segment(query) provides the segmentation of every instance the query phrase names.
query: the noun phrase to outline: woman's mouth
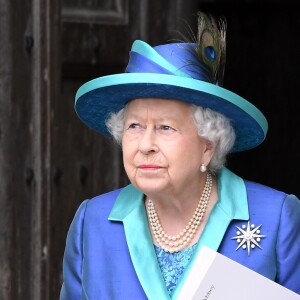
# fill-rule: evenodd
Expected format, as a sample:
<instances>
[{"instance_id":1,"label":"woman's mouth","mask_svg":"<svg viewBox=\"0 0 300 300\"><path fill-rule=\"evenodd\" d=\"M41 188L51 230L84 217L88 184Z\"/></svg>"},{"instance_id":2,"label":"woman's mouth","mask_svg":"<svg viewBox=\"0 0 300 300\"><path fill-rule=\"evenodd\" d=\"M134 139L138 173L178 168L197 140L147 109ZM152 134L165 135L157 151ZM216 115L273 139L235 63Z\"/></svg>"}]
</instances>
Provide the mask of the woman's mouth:
<instances>
[{"instance_id":1,"label":"woman's mouth","mask_svg":"<svg viewBox=\"0 0 300 300\"><path fill-rule=\"evenodd\" d=\"M145 171L154 171L160 169L161 167L157 165L142 165L138 166L138 169Z\"/></svg>"}]
</instances>

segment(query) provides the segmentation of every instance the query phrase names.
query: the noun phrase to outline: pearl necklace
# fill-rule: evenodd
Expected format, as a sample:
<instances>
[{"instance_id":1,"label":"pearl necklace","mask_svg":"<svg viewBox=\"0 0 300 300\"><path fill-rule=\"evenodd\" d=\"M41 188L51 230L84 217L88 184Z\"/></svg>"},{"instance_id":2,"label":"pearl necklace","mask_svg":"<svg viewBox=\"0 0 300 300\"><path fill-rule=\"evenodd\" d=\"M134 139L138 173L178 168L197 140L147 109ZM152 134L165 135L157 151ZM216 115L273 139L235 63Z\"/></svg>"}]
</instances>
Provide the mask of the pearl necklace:
<instances>
[{"instance_id":1,"label":"pearl necklace","mask_svg":"<svg viewBox=\"0 0 300 300\"><path fill-rule=\"evenodd\" d=\"M200 199L198 205L186 227L185 227L181 233L172 236L167 234L162 227L160 222L152 200L148 198L147 208L148 218L154 237L157 242L158 246L165 251L170 253L177 252L183 249L189 245L199 227L201 221L206 211L209 199L211 194L212 188L212 177L210 173L207 173L206 182Z\"/></svg>"}]
</instances>

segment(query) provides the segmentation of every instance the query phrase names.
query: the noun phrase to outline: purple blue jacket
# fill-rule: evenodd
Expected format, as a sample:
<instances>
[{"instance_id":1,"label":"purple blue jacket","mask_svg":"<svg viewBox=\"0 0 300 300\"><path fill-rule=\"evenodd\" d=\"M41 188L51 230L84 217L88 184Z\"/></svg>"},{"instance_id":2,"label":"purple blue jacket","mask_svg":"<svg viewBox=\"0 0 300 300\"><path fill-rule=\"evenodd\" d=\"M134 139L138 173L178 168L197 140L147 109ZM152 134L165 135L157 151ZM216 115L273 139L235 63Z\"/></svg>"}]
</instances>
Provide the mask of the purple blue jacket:
<instances>
[{"instance_id":1,"label":"purple blue jacket","mask_svg":"<svg viewBox=\"0 0 300 300\"><path fill-rule=\"evenodd\" d=\"M96 197L83 202L78 209L68 232L63 263L63 284L61 289L60 300L72 300L87 299L91 300L138 299L176 299L182 285L187 276L196 256L203 245L207 246L274 281L300 294L300 202L298 198L256 183L245 181L224 167L218 177L218 201L213 209L197 245L196 251L185 271L172 296L168 294L156 257L143 200L144 195L131 185ZM237 227L247 226L248 222L256 227L260 225L260 234L265 236L259 242L259 247L251 248L249 252L241 247L237 250L238 243L234 238L237 234Z\"/></svg>"}]
</instances>

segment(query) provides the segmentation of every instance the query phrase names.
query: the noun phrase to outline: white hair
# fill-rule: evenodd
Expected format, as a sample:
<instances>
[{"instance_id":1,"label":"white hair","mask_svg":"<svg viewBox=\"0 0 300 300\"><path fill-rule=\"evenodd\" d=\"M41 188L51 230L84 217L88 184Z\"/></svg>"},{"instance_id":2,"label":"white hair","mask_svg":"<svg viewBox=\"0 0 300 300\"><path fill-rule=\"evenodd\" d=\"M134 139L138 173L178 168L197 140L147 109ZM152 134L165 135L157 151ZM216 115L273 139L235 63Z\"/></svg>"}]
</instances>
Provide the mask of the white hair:
<instances>
[{"instance_id":1,"label":"white hair","mask_svg":"<svg viewBox=\"0 0 300 300\"><path fill-rule=\"evenodd\" d=\"M223 115L212 110L211 109L191 104L195 124L198 130L198 135L214 144L215 150L211 160L208 166L208 170L212 173L216 173L226 164L226 157L234 145L235 139L235 132L229 119ZM117 143L121 144L124 129L125 113L127 106L115 113L111 113L105 123L108 130Z\"/></svg>"},{"instance_id":2,"label":"white hair","mask_svg":"<svg viewBox=\"0 0 300 300\"><path fill-rule=\"evenodd\" d=\"M196 126L198 130L198 135L203 138L211 142L215 145L215 150L211 160L208 166L209 172L215 173L222 168L225 164L227 155L232 148L234 144L235 140L235 132L233 128L229 119L223 115L212 110L208 108L204 108L200 106L193 105L194 111L194 118Z\"/></svg>"}]
</instances>

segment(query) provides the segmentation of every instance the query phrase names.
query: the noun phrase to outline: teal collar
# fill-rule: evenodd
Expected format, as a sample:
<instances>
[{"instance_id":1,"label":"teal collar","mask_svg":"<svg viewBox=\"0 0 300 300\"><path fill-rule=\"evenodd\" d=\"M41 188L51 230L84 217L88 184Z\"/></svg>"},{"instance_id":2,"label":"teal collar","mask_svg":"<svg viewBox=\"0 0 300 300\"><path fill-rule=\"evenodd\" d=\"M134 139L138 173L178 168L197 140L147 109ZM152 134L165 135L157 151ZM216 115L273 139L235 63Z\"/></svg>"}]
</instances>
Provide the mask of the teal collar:
<instances>
[{"instance_id":1,"label":"teal collar","mask_svg":"<svg viewBox=\"0 0 300 300\"><path fill-rule=\"evenodd\" d=\"M123 222L127 241L130 253L135 270L148 299L170 299L158 264L148 223L144 202L144 195L133 186L129 185L123 189L119 195L109 216L109 220ZM249 216L246 189L243 180L227 169L223 168L218 177L218 191L219 199L213 209L198 243L196 251L189 265L185 271L173 294L172 299L176 299L178 293L189 272L190 268L194 261L202 246L205 245L217 251L228 226L232 219L248 220Z\"/></svg>"}]
</instances>

